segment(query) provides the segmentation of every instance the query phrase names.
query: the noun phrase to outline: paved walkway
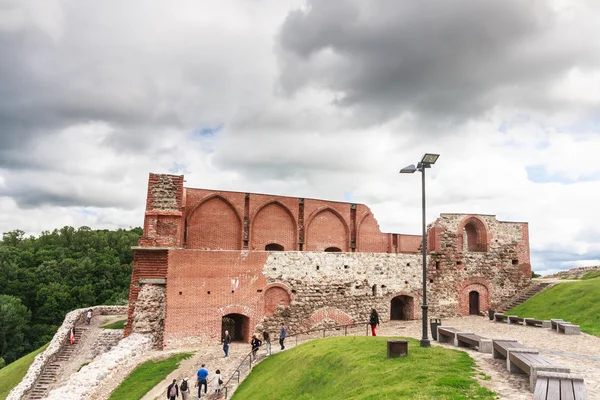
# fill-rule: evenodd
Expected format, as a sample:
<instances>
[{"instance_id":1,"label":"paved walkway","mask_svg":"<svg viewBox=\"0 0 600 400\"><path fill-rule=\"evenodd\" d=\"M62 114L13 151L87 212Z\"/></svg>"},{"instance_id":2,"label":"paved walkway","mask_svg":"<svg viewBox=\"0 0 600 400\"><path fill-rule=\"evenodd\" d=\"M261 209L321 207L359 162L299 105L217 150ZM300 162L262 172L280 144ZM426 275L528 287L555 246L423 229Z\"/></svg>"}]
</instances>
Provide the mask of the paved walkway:
<instances>
[{"instance_id":1,"label":"paved walkway","mask_svg":"<svg viewBox=\"0 0 600 400\"><path fill-rule=\"evenodd\" d=\"M496 323L484 317L463 317L459 318L442 319L442 324L495 339L513 339L538 349L547 357L570 367L573 372L584 376L589 400L600 399L600 338L582 333L581 335L560 335L548 329ZM162 382L144 396L144 400L164 399L167 386L174 379L189 378L192 383L192 399L196 399L194 384L196 371L200 368L200 363L206 363L209 370L209 391L214 390L214 382L210 382L215 370L220 368L225 381L231 376L249 350L251 345L243 343L233 343L230 350L230 358L223 358L222 346L217 343L177 349L171 349L167 352L152 352L145 355L145 359L164 358L166 354L189 351L196 352L192 358L183 362L180 368L172 373ZM476 373L476 378L481 385L497 392L501 400L530 400L532 396L529 387L529 381L524 375L512 374L507 371L505 361L494 360L491 355L468 349L464 349L432 341L432 345L437 345L467 352L476 362L479 370L492 378L486 381ZM395 321L391 323L382 325L378 331L378 336L401 336L421 339L421 321ZM127 369L123 369L123 376L115 377L115 381L109 385L114 389L128 374ZM348 334L365 335L365 328L361 327L353 330L349 330ZM297 342L293 337L286 342L286 349L294 347ZM94 399L106 399L111 390L105 390ZM327 332L327 337L332 336L344 335L343 331ZM241 380L250 368L244 363ZM272 347L273 353L279 352L279 347L275 341ZM259 352L259 360L264 358L265 352L263 348ZM322 338L322 332L314 334L314 338ZM302 338L299 343L303 343L307 338ZM236 384L231 387L234 391Z\"/></svg>"}]
</instances>

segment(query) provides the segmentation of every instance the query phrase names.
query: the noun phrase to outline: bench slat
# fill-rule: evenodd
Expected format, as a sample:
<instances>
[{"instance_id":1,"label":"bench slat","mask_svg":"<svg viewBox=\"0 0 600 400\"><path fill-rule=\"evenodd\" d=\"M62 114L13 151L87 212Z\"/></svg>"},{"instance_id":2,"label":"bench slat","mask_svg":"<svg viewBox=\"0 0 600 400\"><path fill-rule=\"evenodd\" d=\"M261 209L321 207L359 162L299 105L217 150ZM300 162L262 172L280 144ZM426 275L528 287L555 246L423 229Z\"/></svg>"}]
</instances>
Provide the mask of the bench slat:
<instances>
[{"instance_id":1,"label":"bench slat","mask_svg":"<svg viewBox=\"0 0 600 400\"><path fill-rule=\"evenodd\" d=\"M546 378L538 378L534 394L533 400L546 400L546 396L548 387L548 379Z\"/></svg>"},{"instance_id":2,"label":"bench slat","mask_svg":"<svg viewBox=\"0 0 600 400\"><path fill-rule=\"evenodd\" d=\"M573 380L569 379L561 379L560 384L561 397L559 398L562 400L575 400L574 393L573 384Z\"/></svg>"},{"instance_id":3,"label":"bench slat","mask_svg":"<svg viewBox=\"0 0 600 400\"><path fill-rule=\"evenodd\" d=\"M548 384L547 399L560 399L560 380L555 378L549 378L548 380Z\"/></svg>"}]
</instances>

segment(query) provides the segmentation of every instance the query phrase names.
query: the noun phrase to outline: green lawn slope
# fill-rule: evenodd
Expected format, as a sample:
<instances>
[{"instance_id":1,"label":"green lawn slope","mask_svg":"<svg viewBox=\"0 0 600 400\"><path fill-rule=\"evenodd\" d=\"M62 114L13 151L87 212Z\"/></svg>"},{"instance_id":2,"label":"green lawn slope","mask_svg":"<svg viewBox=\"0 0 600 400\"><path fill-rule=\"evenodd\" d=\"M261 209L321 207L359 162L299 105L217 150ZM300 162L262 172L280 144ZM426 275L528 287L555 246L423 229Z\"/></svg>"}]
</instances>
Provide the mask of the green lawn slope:
<instances>
[{"instance_id":1,"label":"green lawn slope","mask_svg":"<svg viewBox=\"0 0 600 400\"><path fill-rule=\"evenodd\" d=\"M476 373L474 361L464 352L437 347L421 348L418 341L409 338L409 354L405 357L387 359L386 355L387 337L336 337L312 341L269 357L256 365L234 394L233 400L263 399L294 400L321 399L333 400L340 399L380 400L387 399L494 399L495 395L478 384L473 377Z\"/></svg>"},{"instance_id":2,"label":"green lawn slope","mask_svg":"<svg viewBox=\"0 0 600 400\"><path fill-rule=\"evenodd\" d=\"M192 356L192 353L179 353L161 361L149 361L137 367L110 396L109 400L123 400L140 399L150 390L162 381L170 373L176 369L181 361ZM165 388L165 396L166 394L166 386Z\"/></svg>"},{"instance_id":3,"label":"green lawn slope","mask_svg":"<svg viewBox=\"0 0 600 400\"><path fill-rule=\"evenodd\" d=\"M581 330L592 335L600 336L600 279L596 278L573 282L560 283L536 295L520 305L506 312L505 314L531 318L544 319L558 318L580 325Z\"/></svg>"},{"instance_id":4,"label":"green lawn slope","mask_svg":"<svg viewBox=\"0 0 600 400\"><path fill-rule=\"evenodd\" d=\"M29 367L35 359L35 356L45 350L48 345L48 343L40 348L24 356L8 365L0 370L0 400L4 400L15 386L17 386L26 374Z\"/></svg>"}]
</instances>

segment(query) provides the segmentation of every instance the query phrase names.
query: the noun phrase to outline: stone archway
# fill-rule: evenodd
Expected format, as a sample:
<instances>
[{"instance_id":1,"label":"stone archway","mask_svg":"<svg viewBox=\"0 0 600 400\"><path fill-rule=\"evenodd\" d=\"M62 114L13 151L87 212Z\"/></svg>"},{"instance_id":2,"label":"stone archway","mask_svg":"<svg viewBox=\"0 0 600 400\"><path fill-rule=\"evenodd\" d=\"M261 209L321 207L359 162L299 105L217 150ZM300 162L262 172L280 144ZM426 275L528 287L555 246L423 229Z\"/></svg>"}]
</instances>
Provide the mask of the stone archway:
<instances>
[{"instance_id":1,"label":"stone archway","mask_svg":"<svg viewBox=\"0 0 600 400\"><path fill-rule=\"evenodd\" d=\"M400 295L391 299L390 320L410 320L414 319L414 297L405 295Z\"/></svg>"},{"instance_id":2,"label":"stone archway","mask_svg":"<svg viewBox=\"0 0 600 400\"><path fill-rule=\"evenodd\" d=\"M249 318L244 315L232 313L222 316L221 337L223 337L226 330L228 330L231 336L233 341L249 342L250 329Z\"/></svg>"}]
</instances>

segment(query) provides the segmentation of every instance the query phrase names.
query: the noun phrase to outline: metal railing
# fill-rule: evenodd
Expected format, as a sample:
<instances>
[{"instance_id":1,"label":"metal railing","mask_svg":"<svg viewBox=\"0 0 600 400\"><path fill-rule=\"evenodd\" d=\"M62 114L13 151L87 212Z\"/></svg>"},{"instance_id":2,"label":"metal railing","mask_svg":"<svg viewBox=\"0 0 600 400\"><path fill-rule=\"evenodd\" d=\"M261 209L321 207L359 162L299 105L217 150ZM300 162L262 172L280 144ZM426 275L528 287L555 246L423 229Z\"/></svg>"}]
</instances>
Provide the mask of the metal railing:
<instances>
[{"instance_id":1,"label":"metal railing","mask_svg":"<svg viewBox=\"0 0 600 400\"><path fill-rule=\"evenodd\" d=\"M307 335L305 341L308 341L321 338L320 332L322 331L322 338L325 338L327 331L344 329L344 336L348 336L348 328L353 329L365 325L366 327L365 335L369 336L369 321L343 325L339 325L328 327L311 329L309 330L296 333L286 336L285 340L293 338L295 339L295 346L298 346L298 338L304 335ZM225 391L225 398L228 398L228 389L233 379L237 377L237 383L239 385L242 371L249 373L252 368L252 351L250 351L242 360L228 379L224 382L223 387ZM318 332L318 335L311 335ZM279 340L280 336L276 339ZM248 368L246 371L246 365Z\"/></svg>"}]
</instances>

